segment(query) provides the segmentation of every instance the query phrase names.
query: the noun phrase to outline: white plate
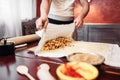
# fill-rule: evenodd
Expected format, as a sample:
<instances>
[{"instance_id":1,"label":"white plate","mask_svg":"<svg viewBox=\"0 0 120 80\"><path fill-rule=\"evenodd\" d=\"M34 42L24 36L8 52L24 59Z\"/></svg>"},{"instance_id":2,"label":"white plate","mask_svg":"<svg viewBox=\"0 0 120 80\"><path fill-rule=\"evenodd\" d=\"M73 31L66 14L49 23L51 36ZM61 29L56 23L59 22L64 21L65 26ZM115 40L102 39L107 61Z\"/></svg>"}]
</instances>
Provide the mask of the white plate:
<instances>
[{"instance_id":1,"label":"white plate","mask_svg":"<svg viewBox=\"0 0 120 80\"><path fill-rule=\"evenodd\" d=\"M72 61L81 62L81 61L89 63L93 65L99 65L103 63L105 59L104 57L96 53L85 53L78 52L71 54L67 56L67 60L70 61ZM75 56L72 58L70 57ZM81 55L81 56L80 57L80 55ZM81 59L80 60L80 58L81 58Z\"/></svg>"}]
</instances>

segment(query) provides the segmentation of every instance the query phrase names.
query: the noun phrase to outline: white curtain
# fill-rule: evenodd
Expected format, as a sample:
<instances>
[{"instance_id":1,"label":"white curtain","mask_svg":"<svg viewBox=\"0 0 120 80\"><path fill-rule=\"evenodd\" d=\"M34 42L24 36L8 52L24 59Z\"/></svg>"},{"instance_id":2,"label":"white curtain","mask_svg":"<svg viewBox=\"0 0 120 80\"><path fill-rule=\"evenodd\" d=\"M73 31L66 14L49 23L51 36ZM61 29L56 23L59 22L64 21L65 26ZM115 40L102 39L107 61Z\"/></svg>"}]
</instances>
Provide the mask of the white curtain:
<instances>
[{"instance_id":1,"label":"white curtain","mask_svg":"<svg viewBox=\"0 0 120 80\"><path fill-rule=\"evenodd\" d=\"M31 19L37 15L35 15L36 13L35 8L36 0L0 0L0 38L3 38L1 37L5 38L18 36L22 35L22 30L21 23L22 21L28 19L26 20Z\"/></svg>"}]
</instances>

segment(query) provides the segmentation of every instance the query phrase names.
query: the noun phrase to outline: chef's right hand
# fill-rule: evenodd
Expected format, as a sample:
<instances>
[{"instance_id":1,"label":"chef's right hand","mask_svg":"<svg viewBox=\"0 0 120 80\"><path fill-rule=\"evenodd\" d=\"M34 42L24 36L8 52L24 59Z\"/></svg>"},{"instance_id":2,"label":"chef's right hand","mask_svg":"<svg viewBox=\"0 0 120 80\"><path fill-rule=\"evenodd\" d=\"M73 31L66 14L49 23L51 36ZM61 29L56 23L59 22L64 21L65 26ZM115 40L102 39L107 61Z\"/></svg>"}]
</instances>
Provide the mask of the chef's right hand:
<instances>
[{"instance_id":1,"label":"chef's right hand","mask_svg":"<svg viewBox=\"0 0 120 80\"><path fill-rule=\"evenodd\" d=\"M45 18L41 17L37 19L36 22L36 26L37 30L40 30L44 28L45 30L47 28L48 22L48 18Z\"/></svg>"}]
</instances>

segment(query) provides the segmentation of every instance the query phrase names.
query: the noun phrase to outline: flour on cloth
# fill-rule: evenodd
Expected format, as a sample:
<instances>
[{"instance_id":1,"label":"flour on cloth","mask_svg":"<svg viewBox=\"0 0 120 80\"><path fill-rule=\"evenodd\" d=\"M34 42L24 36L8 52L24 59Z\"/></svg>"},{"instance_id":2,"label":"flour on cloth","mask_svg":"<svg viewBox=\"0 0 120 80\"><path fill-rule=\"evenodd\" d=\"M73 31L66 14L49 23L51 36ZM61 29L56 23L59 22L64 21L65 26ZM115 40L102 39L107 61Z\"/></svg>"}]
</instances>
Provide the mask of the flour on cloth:
<instances>
[{"instance_id":1,"label":"flour on cloth","mask_svg":"<svg viewBox=\"0 0 120 80\"><path fill-rule=\"evenodd\" d=\"M71 39L72 39L72 35L74 31L75 27L74 23L68 24L64 24L60 25L54 24L49 23L47 27L46 31L42 30L43 34L41 32L39 36L41 35L41 40L39 42L37 47L35 51L35 55L37 55L44 54L41 49L42 49L42 48L47 41L58 38L59 37L65 37ZM48 52L46 52L50 54L48 55L52 55ZM39 34L38 32L37 34Z\"/></svg>"}]
</instances>

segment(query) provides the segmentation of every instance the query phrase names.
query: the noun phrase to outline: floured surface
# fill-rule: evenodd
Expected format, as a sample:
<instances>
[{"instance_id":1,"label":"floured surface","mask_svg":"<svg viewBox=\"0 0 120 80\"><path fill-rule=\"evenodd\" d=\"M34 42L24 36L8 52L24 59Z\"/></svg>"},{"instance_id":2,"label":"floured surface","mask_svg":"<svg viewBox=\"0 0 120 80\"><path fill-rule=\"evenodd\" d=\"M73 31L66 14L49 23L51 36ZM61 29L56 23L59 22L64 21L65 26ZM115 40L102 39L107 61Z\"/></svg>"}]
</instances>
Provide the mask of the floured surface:
<instances>
[{"instance_id":1,"label":"floured surface","mask_svg":"<svg viewBox=\"0 0 120 80\"><path fill-rule=\"evenodd\" d=\"M43 51L37 54L38 56L53 57L63 57L76 52L91 53L97 53L103 55L101 56L106 56L106 55L110 50L113 45L112 44L102 43L89 42L77 41L73 41L70 46L66 46L66 47L54 50L47 51Z\"/></svg>"}]
</instances>

